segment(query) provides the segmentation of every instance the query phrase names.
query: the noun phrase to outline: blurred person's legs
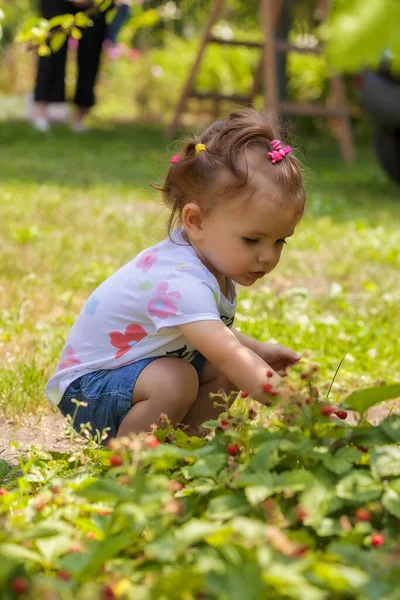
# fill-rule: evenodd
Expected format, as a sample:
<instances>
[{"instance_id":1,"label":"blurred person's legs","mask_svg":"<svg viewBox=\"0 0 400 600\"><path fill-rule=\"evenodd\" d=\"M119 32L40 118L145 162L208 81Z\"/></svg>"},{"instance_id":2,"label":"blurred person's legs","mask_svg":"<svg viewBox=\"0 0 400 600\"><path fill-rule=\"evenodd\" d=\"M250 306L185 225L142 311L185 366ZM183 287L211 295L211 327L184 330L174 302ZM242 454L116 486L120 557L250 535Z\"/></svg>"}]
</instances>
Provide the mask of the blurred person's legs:
<instances>
[{"instance_id":1,"label":"blurred person's legs","mask_svg":"<svg viewBox=\"0 0 400 600\"><path fill-rule=\"evenodd\" d=\"M72 124L72 128L76 131L83 131L85 128L83 120L95 103L95 95L94 91L100 63L103 43L107 34L106 12L101 12L91 17L93 21L93 26L82 30L82 37L79 41L78 52L78 75L75 95L74 98L75 109Z\"/></svg>"},{"instance_id":2,"label":"blurred person's legs","mask_svg":"<svg viewBox=\"0 0 400 600\"><path fill-rule=\"evenodd\" d=\"M44 57L38 57L37 71L34 94L34 103L31 120L34 126L41 131L47 131L49 128L48 113L48 107L49 103L61 103L65 102L65 72L67 53L67 40L62 47L56 52ZM42 16L48 20L58 15L70 12L70 4L65 0L40 0L40 11Z\"/></svg>"}]
</instances>

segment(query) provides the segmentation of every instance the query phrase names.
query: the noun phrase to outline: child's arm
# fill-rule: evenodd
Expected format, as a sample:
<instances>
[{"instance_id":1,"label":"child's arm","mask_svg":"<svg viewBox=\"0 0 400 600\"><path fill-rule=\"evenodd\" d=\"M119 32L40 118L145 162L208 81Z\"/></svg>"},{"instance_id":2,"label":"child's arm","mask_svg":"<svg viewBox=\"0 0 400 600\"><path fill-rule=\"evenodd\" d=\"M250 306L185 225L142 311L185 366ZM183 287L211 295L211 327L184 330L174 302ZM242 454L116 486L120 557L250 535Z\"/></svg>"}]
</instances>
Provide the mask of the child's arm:
<instances>
[{"instance_id":1,"label":"child's arm","mask_svg":"<svg viewBox=\"0 0 400 600\"><path fill-rule=\"evenodd\" d=\"M284 370L288 367L295 365L301 360L301 355L294 351L280 344L262 342L254 339L232 328L231 330L235 335L241 344L249 348L254 352L276 371Z\"/></svg>"},{"instance_id":2,"label":"child's arm","mask_svg":"<svg viewBox=\"0 0 400 600\"><path fill-rule=\"evenodd\" d=\"M252 350L242 344L228 327L220 321L202 321L176 326L181 332L196 349L237 387L248 392L250 396L261 403L265 403L268 397L263 390L263 384L268 383L275 387L281 380L280 376L261 358ZM272 377L267 378L267 370L273 371Z\"/></svg>"}]
</instances>

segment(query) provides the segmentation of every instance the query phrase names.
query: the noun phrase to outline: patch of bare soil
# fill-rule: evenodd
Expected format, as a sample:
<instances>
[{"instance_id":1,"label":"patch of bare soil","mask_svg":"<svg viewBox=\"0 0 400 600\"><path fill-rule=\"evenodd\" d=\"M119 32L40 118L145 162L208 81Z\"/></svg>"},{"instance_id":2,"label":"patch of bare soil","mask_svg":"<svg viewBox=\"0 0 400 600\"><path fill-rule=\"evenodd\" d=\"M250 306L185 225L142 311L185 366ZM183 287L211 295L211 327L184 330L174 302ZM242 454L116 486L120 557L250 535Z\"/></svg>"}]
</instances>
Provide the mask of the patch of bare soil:
<instances>
[{"instance_id":1,"label":"patch of bare soil","mask_svg":"<svg viewBox=\"0 0 400 600\"><path fill-rule=\"evenodd\" d=\"M70 439L64 430L66 421L62 415L58 413L51 413L49 414L41 414L40 416L29 414L18 420L10 418L5 420L0 427L0 458L7 461L13 466L17 463L17 454L24 455L31 445L46 450L51 450L61 452L72 451L81 445L78 439ZM18 450L11 446L12 441L16 441L18 445Z\"/></svg>"}]
</instances>

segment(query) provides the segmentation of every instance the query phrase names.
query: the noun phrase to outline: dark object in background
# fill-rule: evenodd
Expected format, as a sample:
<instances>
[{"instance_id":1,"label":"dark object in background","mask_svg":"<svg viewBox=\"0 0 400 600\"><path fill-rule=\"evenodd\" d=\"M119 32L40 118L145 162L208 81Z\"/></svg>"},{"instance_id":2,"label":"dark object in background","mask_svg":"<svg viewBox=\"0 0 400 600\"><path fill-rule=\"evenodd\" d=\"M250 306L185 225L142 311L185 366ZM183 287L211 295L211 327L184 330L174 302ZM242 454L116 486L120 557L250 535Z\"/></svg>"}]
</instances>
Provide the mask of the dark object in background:
<instances>
[{"instance_id":1,"label":"dark object in background","mask_svg":"<svg viewBox=\"0 0 400 600\"><path fill-rule=\"evenodd\" d=\"M397 78L390 73L388 62L384 62L378 72L364 71L359 78L359 82L361 90L361 101L364 108L372 118L374 125L374 147L378 158L382 166L388 175L400 184L400 78Z\"/></svg>"}]
</instances>

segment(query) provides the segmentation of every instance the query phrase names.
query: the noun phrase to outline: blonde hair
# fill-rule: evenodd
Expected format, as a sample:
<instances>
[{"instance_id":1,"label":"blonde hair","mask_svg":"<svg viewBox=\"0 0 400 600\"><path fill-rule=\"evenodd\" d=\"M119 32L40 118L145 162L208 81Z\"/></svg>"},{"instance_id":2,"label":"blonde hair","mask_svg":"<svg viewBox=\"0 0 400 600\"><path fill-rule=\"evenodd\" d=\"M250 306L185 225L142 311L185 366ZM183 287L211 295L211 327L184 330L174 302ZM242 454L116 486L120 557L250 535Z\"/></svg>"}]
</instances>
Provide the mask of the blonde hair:
<instances>
[{"instance_id":1,"label":"blonde hair","mask_svg":"<svg viewBox=\"0 0 400 600\"><path fill-rule=\"evenodd\" d=\"M258 112L249 108L243 108L231 113L227 120L215 122L200 135L188 138L185 142L178 161L171 165L165 178L163 187L159 188L163 195L164 202L172 210L167 225L169 234L176 223L179 223L182 210L186 203L194 199L214 197L217 184L217 196L230 196L236 191L249 185L253 172L243 157L244 151L254 149L259 153L263 170L272 181L282 187L285 194L298 203L299 212L303 212L306 200L303 178L299 162L292 152L288 154L279 162L272 164L267 154L272 150L270 142L278 137L271 124L271 120L267 112ZM233 177L233 185L218 185L218 175L223 171L228 171ZM196 151L196 144L205 144L206 151Z\"/></svg>"}]
</instances>

